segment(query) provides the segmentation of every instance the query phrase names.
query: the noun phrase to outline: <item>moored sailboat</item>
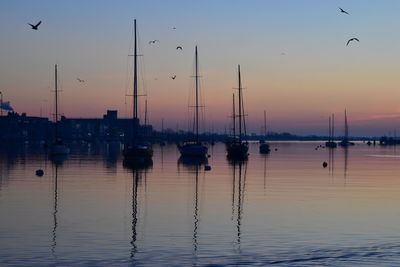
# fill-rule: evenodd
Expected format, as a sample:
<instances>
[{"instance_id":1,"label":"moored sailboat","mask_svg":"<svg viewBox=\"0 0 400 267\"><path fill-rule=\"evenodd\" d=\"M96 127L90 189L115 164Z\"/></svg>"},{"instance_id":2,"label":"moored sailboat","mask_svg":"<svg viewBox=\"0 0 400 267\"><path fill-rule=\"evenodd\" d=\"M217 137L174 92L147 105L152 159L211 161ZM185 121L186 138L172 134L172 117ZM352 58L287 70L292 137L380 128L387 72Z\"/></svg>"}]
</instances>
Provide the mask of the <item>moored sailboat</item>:
<instances>
[{"instance_id":1,"label":"moored sailboat","mask_svg":"<svg viewBox=\"0 0 400 267\"><path fill-rule=\"evenodd\" d=\"M270 152L270 147L268 143L266 141L267 132L266 119L266 112L264 109L264 138L261 140L260 141L259 152L262 154L266 154Z\"/></svg>"},{"instance_id":2,"label":"moored sailboat","mask_svg":"<svg viewBox=\"0 0 400 267\"><path fill-rule=\"evenodd\" d=\"M333 113L331 117L329 117L329 131L328 140L329 141L325 142L325 146L329 148L336 148L338 143L334 142L334 115Z\"/></svg>"},{"instance_id":3,"label":"moored sailboat","mask_svg":"<svg viewBox=\"0 0 400 267\"><path fill-rule=\"evenodd\" d=\"M349 141L349 132L348 127L347 114L346 109L344 113L345 125L345 131L344 136L342 140L339 144L340 146L345 147L351 146L355 144L354 143Z\"/></svg>"},{"instance_id":4,"label":"moored sailboat","mask_svg":"<svg viewBox=\"0 0 400 267\"><path fill-rule=\"evenodd\" d=\"M70 150L64 143L62 139L59 134L59 130L58 109L58 82L57 63L55 66L55 114L54 135L54 141L50 148L50 155L53 156L61 155L65 155L69 154Z\"/></svg>"},{"instance_id":5,"label":"moored sailboat","mask_svg":"<svg viewBox=\"0 0 400 267\"><path fill-rule=\"evenodd\" d=\"M140 133L140 122L138 110L138 78L137 45L137 41L136 34L137 36L136 23L136 18L134 21L134 51L133 58L134 62L133 67L133 104L132 133L130 139L125 146L123 153L125 164L131 164L129 163L138 164L150 162L152 157L153 153L152 145L144 140Z\"/></svg>"},{"instance_id":6,"label":"moored sailboat","mask_svg":"<svg viewBox=\"0 0 400 267\"><path fill-rule=\"evenodd\" d=\"M226 143L227 155L229 159L236 160L243 160L247 159L248 155L248 142L243 140L243 129L246 133L245 123L245 119L243 103L242 92L241 78L240 65L238 65L238 106L238 115L236 115L235 107L235 103L233 99L233 121L234 127L233 137ZM236 117L238 120L238 135L236 135Z\"/></svg>"},{"instance_id":7,"label":"moored sailboat","mask_svg":"<svg viewBox=\"0 0 400 267\"><path fill-rule=\"evenodd\" d=\"M194 140L180 144L178 144L178 148L180 152L182 157L207 157L208 147L201 143L199 137L199 107L200 109L199 100L199 91L198 58L197 45L195 48L195 77L194 75L195 81L195 107L194 105L195 111L194 121L195 129L195 136Z\"/></svg>"}]
</instances>

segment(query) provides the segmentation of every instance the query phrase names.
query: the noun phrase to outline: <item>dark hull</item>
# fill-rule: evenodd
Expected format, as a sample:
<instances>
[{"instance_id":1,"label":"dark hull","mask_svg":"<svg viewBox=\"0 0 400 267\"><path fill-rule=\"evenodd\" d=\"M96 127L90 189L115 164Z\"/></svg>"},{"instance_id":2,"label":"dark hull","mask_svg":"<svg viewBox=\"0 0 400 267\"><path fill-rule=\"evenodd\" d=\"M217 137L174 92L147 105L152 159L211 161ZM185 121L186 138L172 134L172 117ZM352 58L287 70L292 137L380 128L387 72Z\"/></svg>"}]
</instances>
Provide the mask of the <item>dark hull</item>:
<instances>
[{"instance_id":1,"label":"dark hull","mask_svg":"<svg viewBox=\"0 0 400 267\"><path fill-rule=\"evenodd\" d=\"M342 147L347 147L355 145L354 143L346 140L343 140L338 144Z\"/></svg>"},{"instance_id":2,"label":"dark hull","mask_svg":"<svg viewBox=\"0 0 400 267\"><path fill-rule=\"evenodd\" d=\"M136 145L134 146L129 146L125 149L123 151L124 160L133 160L143 158L152 158L153 152L152 148L149 146Z\"/></svg>"},{"instance_id":3,"label":"dark hull","mask_svg":"<svg viewBox=\"0 0 400 267\"><path fill-rule=\"evenodd\" d=\"M195 157L204 158L206 157L208 152L208 148L200 143L185 143L187 144L179 145L178 144L178 148L180 152L182 157Z\"/></svg>"},{"instance_id":4,"label":"dark hull","mask_svg":"<svg viewBox=\"0 0 400 267\"><path fill-rule=\"evenodd\" d=\"M270 152L270 148L269 144L265 143L261 143L259 147L259 152L262 154L268 154Z\"/></svg>"},{"instance_id":5,"label":"dark hull","mask_svg":"<svg viewBox=\"0 0 400 267\"><path fill-rule=\"evenodd\" d=\"M329 141L325 143L325 146L329 148L336 148L337 147L337 143L332 141Z\"/></svg>"},{"instance_id":6,"label":"dark hull","mask_svg":"<svg viewBox=\"0 0 400 267\"><path fill-rule=\"evenodd\" d=\"M226 144L227 153L227 157L230 159L246 159L248 156L248 145L247 143L239 142L232 142Z\"/></svg>"}]
</instances>

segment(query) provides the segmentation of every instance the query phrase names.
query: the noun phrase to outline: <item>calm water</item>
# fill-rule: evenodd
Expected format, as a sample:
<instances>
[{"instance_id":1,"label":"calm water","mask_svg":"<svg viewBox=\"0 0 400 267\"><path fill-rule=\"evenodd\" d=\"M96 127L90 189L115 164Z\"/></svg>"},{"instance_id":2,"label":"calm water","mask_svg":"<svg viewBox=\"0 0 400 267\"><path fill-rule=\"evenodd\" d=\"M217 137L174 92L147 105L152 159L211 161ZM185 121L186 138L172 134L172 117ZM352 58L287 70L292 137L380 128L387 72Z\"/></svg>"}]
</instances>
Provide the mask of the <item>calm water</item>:
<instances>
[{"instance_id":1,"label":"calm water","mask_svg":"<svg viewBox=\"0 0 400 267\"><path fill-rule=\"evenodd\" d=\"M178 160L179 154L175 145L155 146L153 164L148 169L134 170L123 167L119 144L73 147L69 159L52 164L43 153L33 153L38 149L28 146L0 147L0 266L27 266L37 265L44 266L147 266L166 265L170 266L207 265L258 265L299 266L400 265L400 152L393 148L371 147L361 143L348 149L338 148L332 151L314 148L321 143L272 143L271 155L263 156L258 153L258 144L251 144L249 161L240 165L226 161L224 145L219 143L210 149L211 157L207 163L212 166L212 171L204 171L204 166L189 165ZM40 167L46 174L40 178L34 174ZM323 160L330 163L326 169L322 167Z\"/></svg>"}]
</instances>

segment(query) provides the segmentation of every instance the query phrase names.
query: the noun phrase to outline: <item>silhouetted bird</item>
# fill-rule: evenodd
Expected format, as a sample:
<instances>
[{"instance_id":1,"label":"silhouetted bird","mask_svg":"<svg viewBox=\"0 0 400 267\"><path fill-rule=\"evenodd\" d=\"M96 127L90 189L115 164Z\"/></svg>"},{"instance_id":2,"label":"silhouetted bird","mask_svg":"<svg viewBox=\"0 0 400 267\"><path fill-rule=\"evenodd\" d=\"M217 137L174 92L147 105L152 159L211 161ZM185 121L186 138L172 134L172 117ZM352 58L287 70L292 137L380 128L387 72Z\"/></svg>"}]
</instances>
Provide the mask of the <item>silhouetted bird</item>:
<instances>
[{"instance_id":1,"label":"silhouetted bird","mask_svg":"<svg viewBox=\"0 0 400 267\"><path fill-rule=\"evenodd\" d=\"M78 78L76 79L80 82L85 82L83 79Z\"/></svg>"},{"instance_id":2,"label":"silhouetted bird","mask_svg":"<svg viewBox=\"0 0 400 267\"><path fill-rule=\"evenodd\" d=\"M178 46L177 45L176 50L180 50L178 49L182 50L184 49L180 46Z\"/></svg>"},{"instance_id":3,"label":"silhouetted bird","mask_svg":"<svg viewBox=\"0 0 400 267\"><path fill-rule=\"evenodd\" d=\"M171 28L174 30L176 30L176 27Z\"/></svg>"},{"instance_id":4,"label":"silhouetted bird","mask_svg":"<svg viewBox=\"0 0 400 267\"><path fill-rule=\"evenodd\" d=\"M151 40L150 42L149 40L149 44L156 44L154 43L159 42L159 40Z\"/></svg>"},{"instance_id":5,"label":"silhouetted bird","mask_svg":"<svg viewBox=\"0 0 400 267\"><path fill-rule=\"evenodd\" d=\"M350 14L341 8L339 6L339 8L341 12L342 13L346 13L344 14L350 15Z\"/></svg>"},{"instance_id":6,"label":"silhouetted bird","mask_svg":"<svg viewBox=\"0 0 400 267\"><path fill-rule=\"evenodd\" d=\"M176 77L176 75L172 76L171 75L171 79L173 79L173 81Z\"/></svg>"},{"instance_id":7,"label":"silhouetted bird","mask_svg":"<svg viewBox=\"0 0 400 267\"><path fill-rule=\"evenodd\" d=\"M35 25L33 25L29 23L27 24L30 25L33 30L38 30L38 26L40 25L42 21L40 21Z\"/></svg>"},{"instance_id":8,"label":"silhouetted bird","mask_svg":"<svg viewBox=\"0 0 400 267\"><path fill-rule=\"evenodd\" d=\"M358 41L359 43L359 39L355 38L352 38L348 40L346 46L348 46L351 41Z\"/></svg>"}]
</instances>

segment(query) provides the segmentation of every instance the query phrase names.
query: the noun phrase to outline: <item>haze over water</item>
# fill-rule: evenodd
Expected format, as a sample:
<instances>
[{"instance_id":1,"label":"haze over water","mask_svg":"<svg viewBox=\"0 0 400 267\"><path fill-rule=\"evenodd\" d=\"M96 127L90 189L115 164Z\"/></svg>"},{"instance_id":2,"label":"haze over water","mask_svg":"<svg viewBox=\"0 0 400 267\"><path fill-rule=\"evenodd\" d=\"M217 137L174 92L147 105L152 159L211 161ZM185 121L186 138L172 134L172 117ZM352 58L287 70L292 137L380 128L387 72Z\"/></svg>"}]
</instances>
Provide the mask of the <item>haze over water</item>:
<instances>
[{"instance_id":1,"label":"haze over water","mask_svg":"<svg viewBox=\"0 0 400 267\"><path fill-rule=\"evenodd\" d=\"M229 162L226 158L224 144L218 143L210 149L209 163L213 170L204 172L204 166L187 165L178 160L179 154L175 145L154 146L153 165L146 170L132 170L123 166L119 144L87 145L72 146L69 159L57 165L48 160L43 151L29 145L1 147L0 155L0 265L25 266L46 266L63 265L88 266L140 266L173 265L178 266L215 264L220 265L259 265L274 264L285 266L329 265L334 266L367 265L394 265L399 263L400 182L398 178L400 153L392 147L370 146L360 143L347 149L339 148L330 153L328 149L314 149L321 143L315 142L271 143L272 152L266 156L258 154L258 144L251 144L249 161L242 164ZM42 179L34 175L37 168L41 168L46 172ZM322 167L322 161L330 162L327 168Z\"/></svg>"}]
</instances>

